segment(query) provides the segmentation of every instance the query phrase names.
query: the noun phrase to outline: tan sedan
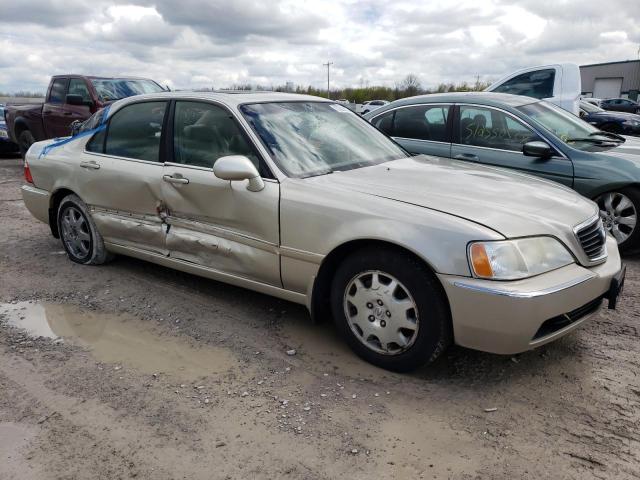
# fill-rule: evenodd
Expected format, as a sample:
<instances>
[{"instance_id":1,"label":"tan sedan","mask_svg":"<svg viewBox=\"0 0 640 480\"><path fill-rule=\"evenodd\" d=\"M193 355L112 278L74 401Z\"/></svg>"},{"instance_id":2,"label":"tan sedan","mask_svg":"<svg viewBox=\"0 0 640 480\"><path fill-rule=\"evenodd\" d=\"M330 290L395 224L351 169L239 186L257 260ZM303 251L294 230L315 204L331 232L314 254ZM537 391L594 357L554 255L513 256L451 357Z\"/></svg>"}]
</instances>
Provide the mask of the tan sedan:
<instances>
[{"instance_id":1,"label":"tan sedan","mask_svg":"<svg viewBox=\"0 0 640 480\"><path fill-rule=\"evenodd\" d=\"M304 304L317 320L332 318L348 343L363 358L386 369L407 370L436 358L450 343L501 354L517 353L547 343L577 328L607 300L613 308L625 277L615 240L604 232L596 205L561 185L495 168L425 156L413 157L361 118L339 104L314 97L272 93L189 93L173 92L127 98L96 114L72 138L35 143L27 154L23 197L33 216L49 224L53 235L60 237L70 259L81 264L101 264L115 254L128 255Z\"/></svg>"}]
</instances>

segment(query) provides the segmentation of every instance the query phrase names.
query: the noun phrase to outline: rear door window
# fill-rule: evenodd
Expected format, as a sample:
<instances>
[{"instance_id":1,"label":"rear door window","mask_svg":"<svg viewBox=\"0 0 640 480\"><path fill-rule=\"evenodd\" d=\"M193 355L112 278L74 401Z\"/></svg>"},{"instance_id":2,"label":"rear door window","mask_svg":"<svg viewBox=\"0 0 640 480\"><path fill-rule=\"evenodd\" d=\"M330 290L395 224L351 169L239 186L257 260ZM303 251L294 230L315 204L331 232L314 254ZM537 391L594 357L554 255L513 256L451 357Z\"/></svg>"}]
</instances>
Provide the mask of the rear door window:
<instances>
[{"instance_id":1,"label":"rear door window","mask_svg":"<svg viewBox=\"0 0 640 480\"><path fill-rule=\"evenodd\" d=\"M160 161L159 155L162 129L166 107L166 102L145 102L129 105L116 112L110 120L108 126L105 144L105 153L109 155L141 160L156 162Z\"/></svg>"},{"instance_id":2,"label":"rear door window","mask_svg":"<svg viewBox=\"0 0 640 480\"><path fill-rule=\"evenodd\" d=\"M444 142L448 142L447 125L447 120L449 112L449 106L443 105L418 105L409 107L400 108L396 110L395 118L393 124L393 136L410 139L427 140Z\"/></svg>"},{"instance_id":3,"label":"rear door window","mask_svg":"<svg viewBox=\"0 0 640 480\"><path fill-rule=\"evenodd\" d=\"M68 80L64 78L54 80L51 86L49 97L49 103L62 104L65 100L67 85Z\"/></svg>"},{"instance_id":4,"label":"rear door window","mask_svg":"<svg viewBox=\"0 0 640 480\"><path fill-rule=\"evenodd\" d=\"M555 77L555 69L543 69L524 73L516 76L508 80L493 90L495 92L506 93L510 94L527 96L540 99L552 97Z\"/></svg>"}]
</instances>

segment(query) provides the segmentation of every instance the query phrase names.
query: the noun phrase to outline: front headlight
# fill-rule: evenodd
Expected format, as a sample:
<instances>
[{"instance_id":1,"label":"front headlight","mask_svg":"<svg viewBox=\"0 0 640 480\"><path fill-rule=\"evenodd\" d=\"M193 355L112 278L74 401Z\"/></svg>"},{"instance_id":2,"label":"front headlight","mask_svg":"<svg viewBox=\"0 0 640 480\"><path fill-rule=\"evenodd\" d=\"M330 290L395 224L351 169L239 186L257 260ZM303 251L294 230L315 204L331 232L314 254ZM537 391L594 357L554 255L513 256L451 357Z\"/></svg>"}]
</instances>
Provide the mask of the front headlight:
<instances>
[{"instance_id":1,"label":"front headlight","mask_svg":"<svg viewBox=\"0 0 640 480\"><path fill-rule=\"evenodd\" d=\"M624 124L622 125L633 127L640 127L640 121L634 120L626 120L622 122Z\"/></svg>"},{"instance_id":2,"label":"front headlight","mask_svg":"<svg viewBox=\"0 0 640 480\"><path fill-rule=\"evenodd\" d=\"M511 240L480 242L471 243L468 250L469 262L476 277L495 280L515 280L530 277L574 263L574 259L567 249L557 240L551 237L534 237Z\"/></svg>"}]
</instances>

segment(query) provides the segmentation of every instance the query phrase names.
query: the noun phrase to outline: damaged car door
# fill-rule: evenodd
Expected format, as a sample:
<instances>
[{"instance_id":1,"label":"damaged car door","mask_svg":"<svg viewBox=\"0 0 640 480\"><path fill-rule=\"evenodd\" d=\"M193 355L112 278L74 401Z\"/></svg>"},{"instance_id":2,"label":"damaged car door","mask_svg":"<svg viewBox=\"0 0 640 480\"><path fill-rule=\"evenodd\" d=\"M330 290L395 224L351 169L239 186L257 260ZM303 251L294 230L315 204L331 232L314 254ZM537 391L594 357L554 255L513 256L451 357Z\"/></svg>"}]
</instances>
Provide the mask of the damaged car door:
<instances>
[{"instance_id":1,"label":"damaged car door","mask_svg":"<svg viewBox=\"0 0 640 480\"><path fill-rule=\"evenodd\" d=\"M168 144L167 161L164 166L161 191L166 205L168 230L166 244L170 257L232 275L281 287L278 249L279 243L279 183L273 179L247 135L231 112L224 106L207 102L186 100L173 103L168 130ZM243 155L255 165L264 181L264 188L258 191L249 191L247 182L233 182L217 178L212 171L216 160L231 155Z\"/></svg>"},{"instance_id":2,"label":"damaged car door","mask_svg":"<svg viewBox=\"0 0 640 480\"><path fill-rule=\"evenodd\" d=\"M160 186L162 179L161 145L163 124L168 101L147 101L127 105L112 115L105 129L98 131L88 143L79 163L78 174L79 196L90 206L95 223L106 242L165 254L164 227L160 216L162 212Z\"/></svg>"}]
</instances>

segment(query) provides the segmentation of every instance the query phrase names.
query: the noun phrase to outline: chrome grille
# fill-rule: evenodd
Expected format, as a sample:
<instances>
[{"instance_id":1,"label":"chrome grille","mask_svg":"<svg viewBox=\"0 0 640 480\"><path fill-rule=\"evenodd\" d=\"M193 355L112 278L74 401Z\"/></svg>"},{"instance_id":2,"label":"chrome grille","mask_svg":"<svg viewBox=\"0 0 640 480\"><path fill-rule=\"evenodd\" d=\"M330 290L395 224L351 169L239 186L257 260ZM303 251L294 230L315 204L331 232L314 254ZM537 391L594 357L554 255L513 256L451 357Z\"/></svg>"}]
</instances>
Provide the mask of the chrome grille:
<instances>
[{"instance_id":1,"label":"chrome grille","mask_svg":"<svg viewBox=\"0 0 640 480\"><path fill-rule=\"evenodd\" d=\"M576 235L581 245L584 252L591 261L596 261L601 259L606 256L606 231L600 218L597 217L585 225L579 226L576 230Z\"/></svg>"}]
</instances>

